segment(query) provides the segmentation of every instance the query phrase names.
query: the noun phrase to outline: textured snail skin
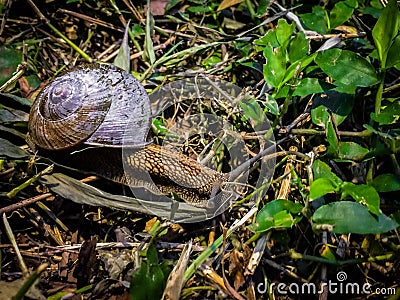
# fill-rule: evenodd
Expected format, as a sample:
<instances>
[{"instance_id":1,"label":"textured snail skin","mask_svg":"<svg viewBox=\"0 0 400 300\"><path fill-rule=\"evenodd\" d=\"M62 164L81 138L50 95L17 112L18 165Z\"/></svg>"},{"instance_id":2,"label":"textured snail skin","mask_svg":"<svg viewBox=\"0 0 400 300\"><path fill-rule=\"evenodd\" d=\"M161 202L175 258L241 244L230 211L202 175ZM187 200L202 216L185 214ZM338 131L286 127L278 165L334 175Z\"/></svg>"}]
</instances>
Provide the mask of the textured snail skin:
<instances>
[{"instance_id":1,"label":"textured snail skin","mask_svg":"<svg viewBox=\"0 0 400 300\"><path fill-rule=\"evenodd\" d=\"M195 160L169 149L147 142L147 135L150 128L151 117L150 101L144 88L134 77L113 65L106 64L82 65L81 66L56 78L42 90L32 106L29 119L27 141L31 149L40 151L53 160L129 186L144 188L154 193L175 193L184 201L199 207L206 207L211 193L222 182L228 180L228 174L220 173L201 165ZM141 178L143 172L149 173L154 183L145 182ZM124 136L127 126L134 135ZM129 155L123 155L127 149L133 149ZM129 166L128 173L123 166Z\"/></svg>"}]
</instances>

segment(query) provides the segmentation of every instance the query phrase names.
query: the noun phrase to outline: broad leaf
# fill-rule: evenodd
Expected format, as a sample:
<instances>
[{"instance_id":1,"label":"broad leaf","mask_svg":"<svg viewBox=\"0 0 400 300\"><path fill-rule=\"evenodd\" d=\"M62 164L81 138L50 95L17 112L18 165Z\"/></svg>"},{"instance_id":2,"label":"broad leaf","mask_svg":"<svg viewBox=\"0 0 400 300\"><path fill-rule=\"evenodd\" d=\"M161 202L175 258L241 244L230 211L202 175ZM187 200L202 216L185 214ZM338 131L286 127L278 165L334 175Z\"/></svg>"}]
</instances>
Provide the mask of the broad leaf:
<instances>
[{"instance_id":1,"label":"broad leaf","mask_svg":"<svg viewBox=\"0 0 400 300\"><path fill-rule=\"evenodd\" d=\"M375 69L368 60L351 51L334 48L321 52L316 56L315 61L325 73L332 77L334 80L346 85L368 87L373 85L379 82Z\"/></svg>"},{"instance_id":2,"label":"broad leaf","mask_svg":"<svg viewBox=\"0 0 400 300\"><path fill-rule=\"evenodd\" d=\"M397 228L399 224L382 213L377 217L371 214L368 210L366 206L358 203L346 201L339 202L336 202L325 205L317 209L313 215L312 220L317 224L321 225L325 224L332 225L334 233L345 234L349 233L364 234L380 234Z\"/></svg>"},{"instance_id":3,"label":"broad leaf","mask_svg":"<svg viewBox=\"0 0 400 300\"><path fill-rule=\"evenodd\" d=\"M344 159L348 159L356 161L361 161L364 157L365 155L369 153L369 150L354 142L342 142L340 143L339 152L339 158Z\"/></svg>"},{"instance_id":4,"label":"broad leaf","mask_svg":"<svg viewBox=\"0 0 400 300\"><path fill-rule=\"evenodd\" d=\"M289 45L288 51L289 61L292 62L292 63L301 59L307 55L309 51L309 40L307 40L305 35L304 32L300 32L295 35L295 36L291 41Z\"/></svg>"},{"instance_id":5,"label":"broad leaf","mask_svg":"<svg viewBox=\"0 0 400 300\"><path fill-rule=\"evenodd\" d=\"M279 107L277 101L271 96L273 95L266 94L266 99L264 104L270 113L274 115L278 115L279 113Z\"/></svg>"},{"instance_id":6,"label":"broad leaf","mask_svg":"<svg viewBox=\"0 0 400 300\"><path fill-rule=\"evenodd\" d=\"M326 107L322 106L317 106L319 107L314 108L311 110L311 114L312 122L316 125L325 128L325 124L326 124L329 118L329 114L327 112Z\"/></svg>"},{"instance_id":7,"label":"broad leaf","mask_svg":"<svg viewBox=\"0 0 400 300\"><path fill-rule=\"evenodd\" d=\"M275 31L276 33L276 37L278 41L279 44L283 50L286 50L293 33L295 26L294 21L290 26L284 18L282 18L278 20L278 24Z\"/></svg>"},{"instance_id":8,"label":"broad leaf","mask_svg":"<svg viewBox=\"0 0 400 300\"><path fill-rule=\"evenodd\" d=\"M337 175L333 173L328 165L320 160L315 160L312 167L314 178L314 180L321 178L325 178L329 179L339 185L340 183L341 185L342 181Z\"/></svg>"},{"instance_id":9,"label":"broad leaf","mask_svg":"<svg viewBox=\"0 0 400 300\"><path fill-rule=\"evenodd\" d=\"M279 200L274 200L266 204L259 212L256 217L256 224L249 225L249 229L256 232L263 232L273 228L289 228L301 220L302 217L298 215L304 207L301 204L292 202L292 201L281 199L277 199ZM295 215L294 217L291 215Z\"/></svg>"},{"instance_id":10,"label":"broad leaf","mask_svg":"<svg viewBox=\"0 0 400 300\"><path fill-rule=\"evenodd\" d=\"M308 78L299 79L295 90L293 94L295 96L305 96L313 94L322 93L323 89L320 82L317 78L312 78L306 77Z\"/></svg>"},{"instance_id":11,"label":"broad leaf","mask_svg":"<svg viewBox=\"0 0 400 300\"><path fill-rule=\"evenodd\" d=\"M347 94L339 93L335 91L328 91L316 96L313 102L313 108L317 107L321 105L327 108L331 111L336 124L339 125L345 120L352 110L354 105L354 94Z\"/></svg>"},{"instance_id":12,"label":"broad leaf","mask_svg":"<svg viewBox=\"0 0 400 300\"><path fill-rule=\"evenodd\" d=\"M349 19L353 13L354 9L357 8L358 4L356 0L347 0L345 1L341 1L336 3L332 10L331 10L329 18L330 20L330 28L333 29L340 25L341 25Z\"/></svg>"},{"instance_id":13,"label":"broad leaf","mask_svg":"<svg viewBox=\"0 0 400 300\"><path fill-rule=\"evenodd\" d=\"M313 6L312 11L312 13L309 13L301 15L301 19L305 25L308 29L316 31L321 34L325 34L328 30L327 23L327 17L326 12L322 7L318 6Z\"/></svg>"},{"instance_id":14,"label":"broad leaf","mask_svg":"<svg viewBox=\"0 0 400 300\"><path fill-rule=\"evenodd\" d=\"M399 191L400 189L400 176L396 176L395 174L387 173L388 174L383 174L376 177L374 179L371 184L378 192L388 192Z\"/></svg>"},{"instance_id":15,"label":"broad leaf","mask_svg":"<svg viewBox=\"0 0 400 300\"><path fill-rule=\"evenodd\" d=\"M285 72L284 78L279 85L278 88L280 88L284 85L283 84L291 80L293 80L295 73L301 71L306 67L313 61L316 54L312 54L312 55L304 57L304 58L291 64L287 69L286 74Z\"/></svg>"},{"instance_id":16,"label":"broad leaf","mask_svg":"<svg viewBox=\"0 0 400 300\"><path fill-rule=\"evenodd\" d=\"M267 31L267 32L264 36L258 39L254 40L254 45L259 46L265 46L269 44L274 48L279 47L279 43L277 38L276 36L276 32L273 30L271 29ZM259 51L258 49L257 51Z\"/></svg>"},{"instance_id":17,"label":"broad leaf","mask_svg":"<svg viewBox=\"0 0 400 300\"><path fill-rule=\"evenodd\" d=\"M329 117L329 121L325 124L326 128L326 136L329 143L327 154L336 157L339 153L339 141L337 133L335 129L335 127L330 116Z\"/></svg>"},{"instance_id":18,"label":"broad leaf","mask_svg":"<svg viewBox=\"0 0 400 300\"><path fill-rule=\"evenodd\" d=\"M158 265L157 253L153 245L151 245L147 252L147 261L142 261L140 267L136 269L133 273L129 292L133 300L134 299L142 300L155 299L161 299L161 298L165 285L166 278L159 264Z\"/></svg>"},{"instance_id":19,"label":"broad leaf","mask_svg":"<svg viewBox=\"0 0 400 300\"><path fill-rule=\"evenodd\" d=\"M387 55L386 68L389 68L394 66L400 63L400 50L399 52L400 46L400 35L398 35L393 42L389 50Z\"/></svg>"},{"instance_id":20,"label":"broad leaf","mask_svg":"<svg viewBox=\"0 0 400 300\"><path fill-rule=\"evenodd\" d=\"M377 122L381 125L391 124L392 123L399 118L400 114L400 101L398 100L394 102L389 104L385 107L383 108L379 114L373 113L370 114L371 118L372 119Z\"/></svg>"},{"instance_id":21,"label":"broad leaf","mask_svg":"<svg viewBox=\"0 0 400 300\"><path fill-rule=\"evenodd\" d=\"M319 178L312 182L312 183L310 187L310 200L314 200L327 194L330 193L339 191L339 187L338 183L333 180L329 178Z\"/></svg>"},{"instance_id":22,"label":"broad leaf","mask_svg":"<svg viewBox=\"0 0 400 300\"><path fill-rule=\"evenodd\" d=\"M387 54L394 39L398 32L398 15L397 0L389 0L388 5L384 8L382 13L372 31L372 35L377 49L382 68L386 67Z\"/></svg>"},{"instance_id":23,"label":"broad leaf","mask_svg":"<svg viewBox=\"0 0 400 300\"><path fill-rule=\"evenodd\" d=\"M369 211L376 215L379 215L380 202L380 198L376 190L371 186L363 184L356 185L350 182L345 182L341 185L342 195L342 199L345 199L345 197L350 196L356 201L366 205Z\"/></svg>"},{"instance_id":24,"label":"broad leaf","mask_svg":"<svg viewBox=\"0 0 400 300\"><path fill-rule=\"evenodd\" d=\"M278 87L281 83L285 75L286 69L286 65L285 50L280 47L274 48L270 45L266 45L263 52L265 59L266 57L266 62L263 67L263 71L264 77L267 83L274 87Z\"/></svg>"}]
</instances>

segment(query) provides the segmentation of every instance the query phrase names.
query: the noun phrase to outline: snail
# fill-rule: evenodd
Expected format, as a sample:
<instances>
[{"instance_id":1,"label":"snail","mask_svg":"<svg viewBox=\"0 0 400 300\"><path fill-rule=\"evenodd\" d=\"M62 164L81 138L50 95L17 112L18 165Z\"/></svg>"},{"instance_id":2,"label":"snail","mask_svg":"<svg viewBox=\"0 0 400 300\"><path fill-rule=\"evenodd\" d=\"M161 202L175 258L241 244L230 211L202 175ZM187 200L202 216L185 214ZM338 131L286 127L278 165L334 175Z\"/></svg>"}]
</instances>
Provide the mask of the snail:
<instances>
[{"instance_id":1,"label":"snail","mask_svg":"<svg viewBox=\"0 0 400 300\"><path fill-rule=\"evenodd\" d=\"M39 93L31 108L28 126L27 143L33 149L57 158L64 163L70 163L94 174L133 187L144 188L156 195L173 193L186 202L199 207L210 207L209 196L216 191L222 182L229 180L229 173L221 173L200 164L194 159L148 141L147 137L151 123L151 105L144 87L131 75L114 65L101 63L80 66L56 78ZM154 183L146 182L146 174L150 174ZM125 135L127 127L136 134ZM129 166L130 172L124 171L124 166Z\"/></svg>"}]
</instances>

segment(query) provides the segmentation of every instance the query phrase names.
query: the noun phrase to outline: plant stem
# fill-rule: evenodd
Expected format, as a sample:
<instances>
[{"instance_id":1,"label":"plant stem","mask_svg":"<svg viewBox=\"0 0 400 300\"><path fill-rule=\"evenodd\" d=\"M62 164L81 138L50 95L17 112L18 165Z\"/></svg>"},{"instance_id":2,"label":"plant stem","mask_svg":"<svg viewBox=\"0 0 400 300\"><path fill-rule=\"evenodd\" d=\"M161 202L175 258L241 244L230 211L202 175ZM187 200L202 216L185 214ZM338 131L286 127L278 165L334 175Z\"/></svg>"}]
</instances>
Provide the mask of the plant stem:
<instances>
[{"instance_id":1,"label":"plant stem","mask_svg":"<svg viewBox=\"0 0 400 300\"><path fill-rule=\"evenodd\" d=\"M251 1L249 0L245 0L246 5L248 9L252 20L254 20L256 15L256 14L252 5Z\"/></svg>"},{"instance_id":2,"label":"plant stem","mask_svg":"<svg viewBox=\"0 0 400 300\"><path fill-rule=\"evenodd\" d=\"M300 128L298 129L294 129L290 130L290 133L296 135L324 135L327 133L326 132L322 130L308 129L304 129ZM366 129L360 132L344 131L340 131L337 133L341 136L356 137L368 137L372 135L372 132Z\"/></svg>"},{"instance_id":3,"label":"plant stem","mask_svg":"<svg viewBox=\"0 0 400 300\"><path fill-rule=\"evenodd\" d=\"M376 261L389 260L393 258L395 254L391 253L388 253L384 255L376 256L371 256L366 258L362 258L343 260L332 260L321 257L314 256L310 255L306 255L299 253L294 250L289 250L289 256L293 259L301 259L321 263L337 265L356 264L365 262L369 261Z\"/></svg>"},{"instance_id":4,"label":"plant stem","mask_svg":"<svg viewBox=\"0 0 400 300\"><path fill-rule=\"evenodd\" d=\"M381 109L381 105L383 90L384 80L386 71L382 70L384 71L381 71L381 78L382 78L378 88L375 100L375 114L379 114Z\"/></svg>"}]
</instances>

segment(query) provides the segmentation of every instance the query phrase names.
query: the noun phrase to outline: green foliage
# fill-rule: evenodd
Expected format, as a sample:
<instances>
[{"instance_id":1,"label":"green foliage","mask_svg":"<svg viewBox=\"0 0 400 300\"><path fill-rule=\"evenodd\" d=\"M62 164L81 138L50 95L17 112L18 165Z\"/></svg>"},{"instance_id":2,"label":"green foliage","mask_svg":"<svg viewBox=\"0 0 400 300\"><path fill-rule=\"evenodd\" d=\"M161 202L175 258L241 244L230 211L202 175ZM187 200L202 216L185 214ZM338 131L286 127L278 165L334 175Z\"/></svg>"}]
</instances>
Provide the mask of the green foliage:
<instances>
[{"instance_id":1,"label":"green foliage","mask_svg":"<svg viewBox=\"0 0 400 300\"><path fill-rule=\"evenodd\" d=\"M330 20L329 27L331 29L333 29L340 25L341 25L347 21L352 15L354 11L354 9L358 7L358 5L357 0L348 0L344 1L340 1L335 4L329 15L329 22Z\"/></svg>"},{"instance_id":2,"label":"green foliage","mask_svg":"<svg viewBox=\"0 0 400 300\"><path fill-rule=\"evenodd\" d=\"M318 160L317 160L313 169L315 178L310 187L310 199L314 200L330 193L341 194L340 199L347 199L349 195L354 200L367 206L370 212L376 215L379 215L380 199L378 194L373 186L364 184L356 185L350 182L343 181L334 174L326 164Z\"/></svg>"},{"instance_id":3,"label":"green foliage","mask_svg":"<svg viewBox=\"0 0 400 300\"><path fill-rule=\"evenodd\" d=\"M325 73L333 78L337 82L344 85L358 87L368 87L378 83L379 81L375 69L368 60L351 51L334 48L319 53L315 60L318 65Z\"/></svg>"},{"instance_id":4,"label":"green foliage","mask_svg":"<svg viewBox=\"0 0 400 300\"><path fill-rule=\"evenodd\" d=\"M176 74L183 75L185 70L203 69L214 76L227 78L260 93L253 98L238 102L241 110L241 118L232 118L238 129L244 119L256 125L265 121L267 116L275 118L271 128L279 133L279 140L286 135L279 130L294 125L287 133L296 137L302 145L301 151L310 157L308 167L312 167L312 174L291 169L291 192L287 198L266 202L266 198L260 199L260 207L253 224L247 227L254 233L254 239L270 230L276 230L288 239L295 224L302 230L312 224L314 231L331 228L333 233L381 234L397 228L400 221L400 210L393 205L387 214L380 197L392 200L394 193L400 191L400 184L398 154L400 150L400 103L397 93L391 93L394 68L400 69L399 11L395 0L390 0L384 9L380 0L364 1L349 0L337 1L324 1L324 6L294 6L302 1L294 1L292 13L300 17L301 26L327 36L316 38L285 16L266 23L269 1L265 0L233 4L230 8L221 12L216 1L191 0L182 10L182 1L172 0L167 6L171 14L165 14L164 18L153 18L150 10L138 12L147 18L128 28L114 63L128 71L130 67L129 49L133 47L138 55L135 61L135 68L142 79L146 79L147 89L174 79ZM160 299L169 270L159 259L156 249L152 245L139 259L131 279L130 294L133 299ZM0 48L1 81L5 82L15 71L23 59L20 50L22 44L16 44L9 48ZM20 114L20 105L28 105L9 96L10 108L2 103L0 110L0 125L26 124L26 114ZM45 56L39 56L37 48L28 45L26 59L29 65L48 71L38 60L45 59L45 64L51 63L48 57L59 59L51 49L59 49L53 44L48 49L46 37L39 41L47 52ZM0 156L23 160L28 154L7 140L1 140ZM161 136L168 133L166 118L153 118L152 128L155 134ZM353 183L352 169L355 165L365 169L365 180L360 184ZM235 22L243 22L237 12L250 20L246 28L224 26L226 17ZM320 251L321 256L336 263L333 245ZM230 236L233 230L207 250L207 259L216 248L221 247L223 238ZM258 153L257 142L249 141L245 140L249 151ZM275 238L275 245L279 252L290 244ZM177 116L196 109L195 104L186 111L183 104ZM93 43L88 36L81 44L88 48ZM312 152L320 145L326 146L327 152ZM278 146L283 150L292 143L293 139ZM300 122L294 122L301 113L305 118ZM152 237L156 237L157 228L149 231ZM198 266L196 261L190 275L194 274ZM247 72L238 75L237 67ZM310 239L309 244L321 242L316 237L316 242ZM280 176L273 186L280 185ZM276 169L281 171L284 160ZM332 171L327 162L336 166ZM113 42L121 38L114 34ZM122 9L120 17L128 13ZM98 10L95 17L100 19Z\"/></svg>"},{"instance_id":5,"label":"green foliage","mask_svg":"<svg viewBox=\"0 0 400 300\"><path fill-rule=\"evenodd\" d=\"M319 6L314 6L312 9L312 13L307 13L300 16L307 28L315 31L321 34L324 34L346 22L352 15L354 11L358 6L357 0L347 0L345 1L340 1L335 4L333 8L329 11Z\"/></svg>"},{"instance_id":6,"label":"green foliage","mask_svg":"<svg viewBox=\"0 0 400 300\"><path fill-rule=\"evenodd\" d=\"M308 29L316 31L319 33L323 34L327 32L328 30L328 17L326 12L322 7L318 6L314 6L312 9L312 13L308 13L301 15L301 19Z\"/></svg>"},{"instance_id":7,"label":"green foliage","mask_svg":"<svg viewBox=\"0 0 400 300\"><path fill-rule=\"evenodd\" d=\"M264 80L273 87L276 88L276 92L271 96L275 98L284 84L293 79L294 73L302 70L313 61L313 56L308 56L307 54L309 50L309 43L303 33L295 33L295 27L294 23L289 25L285 19L280 19L275 30L270 30L262 37L254 41L256 49L262 49L266 62L263 67Z\"/></svg>"},{"instance_id":8,"label":"green foliage","mask_svg":"<svg viewBox=\"0 0 400 300\"><path fill-rule=\"evenodd\" d=\"M346 201L336 202L325 205L317 209L313 215L312 219L315 224L322 225L329 225L333 226L332 232L342 234L350 233L363 234L377 234L386 232L394 229L400 225L390 218L381 213L376 217L370 213L366 207L358 203Z\"/></svg>"},{"instance_id":9,"label":"green foliage","mask_svg":"<svg viewBox=\"0 0 400 300\"><path fill-rule=\"evenodd\" d=\"M384 174L382 174L375 177L371 184L378 192L388 192L399 191L400 189L400 176L394 174L388 173Z\"/></svg>"},{"instance_id":10,"label":"green foliage","mask_svg":"<svg viewBox=\"0 0 400 300\"><path fill-rule=\"evenodd\" d=\"M140 266L137 267L133 273L130 288L130 294L133 299L143 300L160 299L162 295L165 285L166 279L168 275L164 273L165 269L159 264L158 259L158 254L154 246L150 244L150 246L146 252L146 260L142 260Z\"/></svg>"},{"instance_id":11,"label":"green foliage","mask_svg":"<svg viewBox=\"0 0 400 300\"><path fill-rule=\"evenodd\" d=\"M400 114L400 103L398 99L393 102L389 103L385 106L383 108L379 113L371 113L371 119L378 123L380 125L386 125L391 124L399 120Z\"/></svg>"},{"instance_id":12,"label":"green foliage","mask_svg":"<svg viewBox=\"0 0 400 300\"><path fill-rule=\"evenodd\" d=\"M302 216L298 214L303 210L303 205L287 200L281 199L277 199L279 200L274 200L265 205L258 213L256 217L256 223L248 226L249 229L255 232L264 232L271 229L276 228L289 228L300 221L302 218Z\"/></svg>"},{"instance_id":13,"label":"green foliage","mask_svg":"<svg viewBox=\"0 0 400 300\"><path fill-rule=\"evenodd\" d=\"M383 11L376 24L372 31L372 35L377 49L382 68L385 69L386 67L387 56L389 52L391 46L395 38L398 33L399 24L398 23L398 16L397 1L393 0L389 0L389 3Z\"/></svg>"}]
</instances>

